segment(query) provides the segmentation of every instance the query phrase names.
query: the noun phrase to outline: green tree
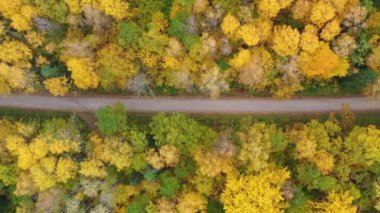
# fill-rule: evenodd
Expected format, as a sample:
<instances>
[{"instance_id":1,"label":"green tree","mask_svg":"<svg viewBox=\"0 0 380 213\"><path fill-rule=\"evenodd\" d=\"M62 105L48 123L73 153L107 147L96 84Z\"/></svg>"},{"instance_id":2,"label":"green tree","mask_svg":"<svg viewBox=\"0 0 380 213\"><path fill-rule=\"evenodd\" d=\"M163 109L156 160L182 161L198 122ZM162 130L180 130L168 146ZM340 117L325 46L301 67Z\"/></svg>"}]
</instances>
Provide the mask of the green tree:
<instances>
[{"instance_id":1,"label":"green tree","mask_svg":"<svg viewBox=\"0 0 380 213\"><path fill-rule=\"evenodd\" d=\"M114 134L122 132L127 126L127 116L125 107L122 104L118 103L120 104L115 104L111 106L107 106L100 109L96 112L96 117L98 122L97 124L99 129L102 134L107 136L114 135Z\"/></svg>"},{"instance_id":2,"label":"green tree","mask_svg":"<svg viewBox=\"0 0 380 213\"><path fill-rule=\"evenodd\" d=\"M148 198L146 194L142 194L142 195L137 196L134 200L128 207L126 211L126 213L140 213L145 212L145 208L149 203L149 202Z\"/></svg>"},{"instance_id":3,"label":"green tree","mask_svg":"<svg viewBox=\"0 0 380 213\"><path fill-rule=\"evenodd\" d=\"M159 175L159 179L160 185L159 192L161 195L171 199L172 198L174 197L175 193L179 190L180 186L180 183L177 177L174 176L168 171L165 172Z\"/></svg>"},{"instance_id":4,"label":"green tree","mask_svg":"<svg viewBox=\"0 0 380 213\"><path fill-rule=\"evenodd\" d=\"M135 23L131 21L127 21L129 22L120 22L118 26L118 29L117 40L119 44L120 45L125 48L136 47L137 47L140 36L141 38L142 33L142 29Z\"/></svg>"},{"instance_id":5,"label":"green tree","mask_svg":"<svg viewBox=\"0 0 380 213\"><path fill-rule=\"evenodd\" d=\"M46 16L55 21L60 23L64 23L69 12L69 9L66 3L62 0L33 0L34 4L38 5L39 12L42 16Z\"/></svg>"},{"instance_id":6,"label":"green tree","mask_svg":"<svg viewBox=\"0 0 380 213\"><path fill-rule=\"evenodd\" d=\"M304 162L297 164L297 180L304 184L307 188L309 190L318 189L316 190L327 191L337 188L337 181L334 177L330 176L323 176L318 169L315 168L312 164L308 163L302 163Z\"/></svg>"},{"instance_id":7,"label":"green tree","mask_svg":"<svg viewBox=\"0 0 380 213\"><path fill-rule=\"evenodd\" d=\"M65 69L63 66L56 66L46 65L41 68L41 75L45 78L51 78L61 76L64 74L66 70Z\"/></svg>"},{"instance_id":8,"label":"green tree","mask_svg":"<svg viewBox=\"0 0 380 213\"><path fill-rule=\"evenodd\" d=\"M152 134L155 141L156 145L160 146L169 145L173 145L178 148L182 153L186 153L193 152L205 146L213 144L216 135L214 131L209 128L205 126L201 125L194 120L186 117L185 115L176 113L171 115L166 115L163 113L161 113L155 116L154 116L150 125Z\"/></svg>"}]
</instances>

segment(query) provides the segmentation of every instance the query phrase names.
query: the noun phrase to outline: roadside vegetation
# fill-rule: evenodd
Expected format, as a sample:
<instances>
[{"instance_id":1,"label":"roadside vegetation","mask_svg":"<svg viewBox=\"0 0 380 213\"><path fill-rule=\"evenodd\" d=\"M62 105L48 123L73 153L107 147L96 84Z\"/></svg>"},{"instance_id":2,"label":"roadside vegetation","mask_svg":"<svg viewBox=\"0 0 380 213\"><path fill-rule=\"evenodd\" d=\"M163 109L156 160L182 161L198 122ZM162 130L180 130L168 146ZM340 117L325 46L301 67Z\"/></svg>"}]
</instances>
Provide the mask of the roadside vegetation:
<instances>
[{"instance_id":1,"label":"roadside vegetation","mask_svg":"<svg viewBox=\"0 0 380 213\"><path fill-rule=\"evenodd\" d=\"M358 211L373 212L380 210L380 131L378 119L368 120L370 114L354 115L346 105L338 116L328 115L313 119L299 116L208 116L194 115L190 117L182 114L129 115L123 105L118 104L102 108L96 113L97 129L89 131L79 118L68 114L48 117L54 113L33 113L14 110L0 111L0 209L5 212L65 212L69 213L88 212L168 213L173 212L187 213L206 212L279 212L329 212L354 213Z\"/></svg>"},{"instance_id":2,"label":"roadside vegetation","mask_svg":"<svg viewBox=\"0 0 380 213\"><path fill-rule=\"evenodd\" d=\"M380 19L379 2L369 0L148 0L13 0L0 2L0 93L36 93L49 91L52 95L61 96L71 93L161 95L205 95L217 99L221 94L235 96L272 96L278 98L287 98L297 95L315 96L338 95L375 95L379 93L380 47Z\"/></svg>"}]
</instances>

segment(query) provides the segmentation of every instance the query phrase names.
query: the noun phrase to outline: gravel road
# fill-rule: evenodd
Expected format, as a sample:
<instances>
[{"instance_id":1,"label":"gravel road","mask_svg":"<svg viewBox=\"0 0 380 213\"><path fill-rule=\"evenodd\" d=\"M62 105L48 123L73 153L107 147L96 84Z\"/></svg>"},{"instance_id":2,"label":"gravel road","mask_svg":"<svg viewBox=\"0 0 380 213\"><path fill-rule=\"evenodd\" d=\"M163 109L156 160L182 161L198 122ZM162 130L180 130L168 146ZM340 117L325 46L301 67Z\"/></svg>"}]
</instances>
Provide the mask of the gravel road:
<instances>
[{"instance_id":1,"label":"gravel road","mask_svg":"<svg viewBox=\"0 0 380 213\"><path fill-rule=\"evenodd\" d=\"M86 97L62 97L40 96L10 95L12 96L0 96L0 107L18 108L40 110L49 110L79 112L93 112L101 107L115 103L123 103L130 112L173 112L196 113L234 114L243 113L302 113L325 112L336 112L341 110L342 103L349 104L353 111L380 111L380 100L376 100L364 97L334 98L308 98L285 100L276 100L268 98L238 99L224 99L216 100L188 98L184 99L178 98L134 98Z\"/></svg>"}]
</instances>

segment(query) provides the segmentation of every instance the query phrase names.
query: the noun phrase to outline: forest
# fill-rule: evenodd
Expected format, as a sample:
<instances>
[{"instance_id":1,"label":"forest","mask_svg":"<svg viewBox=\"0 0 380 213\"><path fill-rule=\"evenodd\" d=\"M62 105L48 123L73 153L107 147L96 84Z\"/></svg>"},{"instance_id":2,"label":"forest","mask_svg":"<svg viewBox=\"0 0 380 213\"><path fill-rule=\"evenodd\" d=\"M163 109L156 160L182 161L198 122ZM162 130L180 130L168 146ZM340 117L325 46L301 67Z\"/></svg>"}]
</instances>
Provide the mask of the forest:
<instances>
[{"instance_id":1,"label":"forest","mask_svg":"<svg viewBox=\"0 0 380 213\"><path fill-rule=\"evenodd\" d=\"M164 96L199 97L247 100L251 97L271 97L278 99L318 96L380 96L380 0L0 0L0 94L3 107L16 107L6 102L9 94L26 99L17 103L29 110L19 111L13 108L0 108L0 212L9 213L258 213L380 213L380 112L353 113L361 108L343 104L340 113L317 112L305 114L267 115L264 108L261 115L239 115L231 108L231 115L190 114L172 113L139 114L119 103L107 106L100 103L106 96L127 102L127 96ZM74 104L74 96L81 98L92 97L97 110L94 114L84 103L81 112L60 113L51 111L33 110L27 99L34 94L52 100L63 100L51 96L72 96L66 100ZM330 100L343 102L343 97ZM328 108L329 103L320 103Z\"/></svg>"},{"instance_id":2,"label":"forest","mask_svg":"<svg viewBox=\"0 0 380 213\"><path fill-rule=\"evenodd\" d=\"M114 212L141 213L189 213L206 212L210 213L261 212L276 212L299 213L307 212L336 213L375 212L380 210L380 130L377 126L360 124L348 106L344 106L339 115L330 114L326 119L313 119L298 121L275 122L244 116L231 122L219 118L210 122L176 113L158 113L142 120L129 115L123 105L116 104L99 109L96 113L97 127L91 130L76 116L33 118L5 116L0 119L0 198L1 212L27 213L31 212L100 213Z\"/></svg>"},{"instance_id":3,"label":"forest","mask_svg":"<svg viewBox=\"0 0 380 213\"><path fill-rule=\"evenodd\" d=\"M280 98L289 98L294 96L353 95L362 94L372 96L380 94L380 1L376 0L94 0L0 0L0 93L50 93L55 96L63 96L69 94L82 94L193 95L202 95L217 99L220 95L269 96Z\"/></svg>"}]
</instances>

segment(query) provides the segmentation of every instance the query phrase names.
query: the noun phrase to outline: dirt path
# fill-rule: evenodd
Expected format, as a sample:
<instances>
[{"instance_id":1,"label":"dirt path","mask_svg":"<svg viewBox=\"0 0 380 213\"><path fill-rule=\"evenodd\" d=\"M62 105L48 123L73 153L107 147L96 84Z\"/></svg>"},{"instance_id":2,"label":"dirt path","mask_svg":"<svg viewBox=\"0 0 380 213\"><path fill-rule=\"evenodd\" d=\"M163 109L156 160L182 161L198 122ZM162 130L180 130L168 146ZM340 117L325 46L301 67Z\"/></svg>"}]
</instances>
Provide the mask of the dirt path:
<instances>
[{"instance_id":1,"label":"dirt path","mask_svg":"<svg viewBox=\"0 0 380 213\"><path fill-rule=\"evenodd\" d=\"M96 97L61 97L39 96L33 96L13 95L11 96L0 96L0 107L6 107L30 109L51 110L77 112L93 112L101 107L115 103L121 102L127 107L128 111L135 112L174 112L197 113L215 113L219 114L248 113L301 113L324 112L339 112L343 103L349 104L353 111L380 111L380 100L376 100L363 97L337 98L309 98L286 100L275 100L267 98L257 99L224 99L216 100L200 99L158 98L154 99L150 98L118 98Z\"/></svg>"}]
</instances>

